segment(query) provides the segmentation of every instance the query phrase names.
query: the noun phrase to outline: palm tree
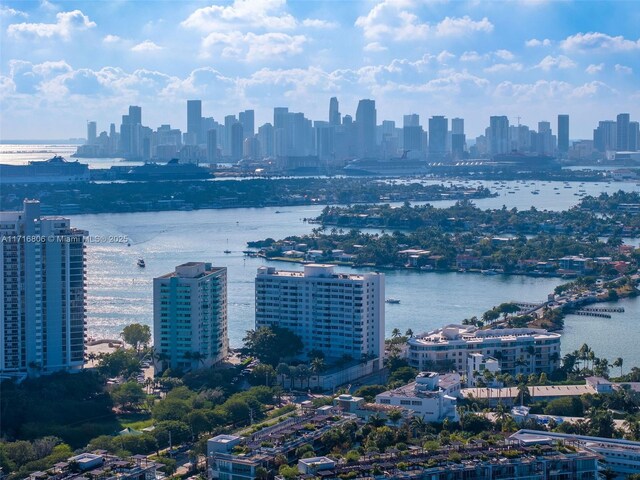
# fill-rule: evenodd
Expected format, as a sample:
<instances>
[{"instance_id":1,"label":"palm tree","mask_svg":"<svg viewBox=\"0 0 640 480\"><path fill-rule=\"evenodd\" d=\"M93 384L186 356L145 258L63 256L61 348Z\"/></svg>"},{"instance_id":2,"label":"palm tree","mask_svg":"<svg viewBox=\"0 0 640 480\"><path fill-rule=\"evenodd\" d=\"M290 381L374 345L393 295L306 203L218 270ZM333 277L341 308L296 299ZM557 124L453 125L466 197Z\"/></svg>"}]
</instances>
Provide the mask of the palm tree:
<instances>
[{"instance_id":1,"label":"palm tree","mask_svg":"<svg viewBox=\"0 0 640 480\"><path fill-rule=\"evenodd\" d=\"M367 423L376 428L378 427L382 427L386 423L384 418L378 413L374 413L373 415L369 416Z\"/></svg>"},{"instance_id":2,"label":"palm tree","mask_svg":"<svg viewBox=\"0 0 640 480\"><path fill-rule=\"evenodd\" d=\"M420 416L414 415L411 419L410 423L411 429L415 432L420 436L424 434L427 428L427 424L425 420L424 415Z\"/></svg>"},{"instance_id":3,"label":"palm tree","mask_svg":"<svg viewBox=\"0 0 640 480\"><path fill-rule=\"evenodd\" d=\"M302 389L303 387L303 383L302 383L305 379L309 382L311 374L311 370L306 364L302 364L297 367L298 373L298 377L299 377L301 382L300 383ZM307 388L309 388L309 384L307 383Z\"/></svg>"},{"instance_id":4,"label":"palm tree","mask_svg":"<svg viewBox=\"0 0 640 480\"><path fill-rule=\"evenodd\" d=\"M402 418L403 414L401 409L399 408L394 408L388 411L387 415L388 419L395 425L397 425L397 422Z\"/></svg>"},{"instance_id":5,"label":"palm tree","mask_svg":"<svg viewBox=\"0 0 640 480\"><path fill-rule=\"evenodd\" d=\"M391 334L392 338L396 338L400 336L401 336L401 332L398 328L394 328Z\"/></svg>"},{"instance_id":6,"label":"palm tree","mask_svg":"<svg viewBox=\"0 0 640 480\"><path fill-rule=\"evenodd\" d=\"M524 382L519 384L517 388L518 392L516 399L516 402L520 402L521 405L525 405L531 401L531 395L529 391L529 389L526 383L527 382Z\"/></svg>"},{"instance_id":7,"label":"palm tree","mask_svg":"<svg viewBox=\"0 0 640 480\"><path fill-rule=\"evenodd\" d=\"M617 357L612 364L613 367L619 367L620 369L620 375L622 378L623 374L622 368L624 362L622 357Z\"/></svg>"},{"instance_id":8,"label":"palm tree","mask_svg":"<svg viewBox=\"0 0 640 480\"><path fill-rule=\"evenodd\" d=\"M414 334L413 330L410 328L406 330L405 335L410 338L412 338Z\"/></svg>"},{"instance_id":9,"label":"palm tree","mask_svg":"<svg viewBox=\"0 0 640 480\"><path fill-rule=\"evenodd\" d=\"M312 360L311 365L311 372L313 372L313 374L317 376L318 387L320 387L320 380L319 375L325 368L325 364L324 359L320 357L317 357Z\"/></svg>"},{"instance_id":10,"label":"palm tree","mask_svg":"<svg viewBox=\"0 0 640 480\"><path fill-rule=\"evenodd\" d=\"M285 379L291 375L291 370L289 365L285 363L281 363L277 365L276 369L276 373L281 376L282 382L282 386L283 390L285 388L284 383L285 383Z\"/></svg>"}]
</instances>

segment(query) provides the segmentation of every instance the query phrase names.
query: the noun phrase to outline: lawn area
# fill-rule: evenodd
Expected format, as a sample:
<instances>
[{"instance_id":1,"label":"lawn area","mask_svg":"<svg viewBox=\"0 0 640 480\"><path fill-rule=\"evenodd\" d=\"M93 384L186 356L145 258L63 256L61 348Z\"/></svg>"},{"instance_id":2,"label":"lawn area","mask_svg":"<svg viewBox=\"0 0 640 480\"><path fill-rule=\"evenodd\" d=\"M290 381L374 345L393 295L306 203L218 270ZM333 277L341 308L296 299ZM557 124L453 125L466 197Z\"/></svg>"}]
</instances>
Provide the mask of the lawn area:
<instances>
[{"instance_id":1,"label":"lawn area","mask_svg":"<svg viewBox=\"0 0 640 480\"><path fill-rule=\"evenodd\" d=\"M146 412L139 413L121 414L117 416L118 421L121 425L123 430L125 428L130 428L136 430L140 430L150 426L154 423L150 413Z\"/></svg>"}]
</instances>

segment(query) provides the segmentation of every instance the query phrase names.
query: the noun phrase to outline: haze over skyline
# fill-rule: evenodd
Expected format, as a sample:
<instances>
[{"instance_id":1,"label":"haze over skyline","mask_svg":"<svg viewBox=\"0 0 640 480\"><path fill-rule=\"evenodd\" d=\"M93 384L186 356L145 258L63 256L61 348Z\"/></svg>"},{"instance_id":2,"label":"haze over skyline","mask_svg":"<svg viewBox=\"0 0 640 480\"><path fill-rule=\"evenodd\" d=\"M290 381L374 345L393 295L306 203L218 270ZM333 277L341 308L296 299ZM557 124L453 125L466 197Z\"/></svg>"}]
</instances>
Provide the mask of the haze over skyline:
<instances>
[{"instance_id":1,"label":"haze over skyline","mask_svg":"<svg viewBox=\"0 0 640 480\"><path fill-rule=\"evenodd\" d=\"M102 2L76 1L51 2L3 1L1 6L0 139L84 137L86 120L96 120L100 131L117 122L129 104L142 106L144 124L154 127L164 123L186 130L185 100L194 98L203 99L202 114L218 119L242 109L256 109L256 126L273 120L273 107L286 106L313 119L327 120L330 96L338 96L342 113L354 115L359 98L375 98L379 122L387 118L401 124L403 114L419 113L424 120L433 115L464 117L469 137L483 133L491 115L507 115L512 123L535 125L540 119L554 122L558 112L571 114L571 138L590 138L599 120L614 119L617 113L626 112L637 118L640 114L640 41L637 30L640 14L636 2L469 1L287 2L283 0L159 2L124 1Z\"/></svg>"}]
</instances>

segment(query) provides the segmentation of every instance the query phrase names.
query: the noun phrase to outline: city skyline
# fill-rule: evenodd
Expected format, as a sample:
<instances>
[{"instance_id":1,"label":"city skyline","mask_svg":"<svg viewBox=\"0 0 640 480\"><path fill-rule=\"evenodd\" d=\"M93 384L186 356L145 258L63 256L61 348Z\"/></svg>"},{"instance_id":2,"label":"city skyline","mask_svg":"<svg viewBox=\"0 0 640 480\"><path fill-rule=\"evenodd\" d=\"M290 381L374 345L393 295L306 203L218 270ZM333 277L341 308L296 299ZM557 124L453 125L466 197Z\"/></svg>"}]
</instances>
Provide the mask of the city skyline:
<instances>
[{"instance_id":1,"label":"city skyline","mask_svg":"<svg viewBox=\"0 0 640 480\"><path fill-rule=\"evenodd\" d=\"M0 125L1 139L83 137L87 120L96 120L100 131L130 104L143 106L147 125L168 123L187 132L184 104L188 99L203 99L202 114L222 121L228 113L254 109L256 127L271 120L274 106L288 107L315 120L329 120L327 107L330 97L339 97L341 114L355 116L359 99L376 99L377 117L402 124L403 115L464 117L467 136L481 135L490 115L506 115L511 124L547 121L554 125L557 113L571 115L571 138L590 138L600 119L614 120L621 111L638 118L638 81L640 40L635 37L640 15L631 2L547 2L543 1L497 2L292 2L274 0L258 2L159 2L150 10L141 2L3 2L0 99L4 113Z\"/></svg>"}]
</instances>

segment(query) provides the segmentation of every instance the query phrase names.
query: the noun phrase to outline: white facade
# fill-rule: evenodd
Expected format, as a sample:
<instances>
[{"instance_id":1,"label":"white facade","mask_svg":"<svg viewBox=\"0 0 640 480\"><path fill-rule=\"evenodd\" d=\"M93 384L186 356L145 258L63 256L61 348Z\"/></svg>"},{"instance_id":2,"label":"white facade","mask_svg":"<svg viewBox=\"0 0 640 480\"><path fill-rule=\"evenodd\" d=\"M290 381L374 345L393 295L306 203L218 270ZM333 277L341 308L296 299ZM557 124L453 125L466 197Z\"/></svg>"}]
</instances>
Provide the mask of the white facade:
<instances>
[{"instance_id":1,"label":"white facade","mask_svg":"<svg viewBox=\"0 0 640 480\"><path fill-rule=\"evenodd\" d=\"M408 340L410 365L421 370L429 370L441 367L452 368L461 373L467 373L469 354L478 353L492 357L499 361L501 372L512 374L551 373L560 366L560 334L541 329L521 328L481 330L475 327L452 324L440 329L418 335Z\"/></svg>"},{"instance_id":2,"label":"white facade","mask_svg":"<svg viewBox=\"0 0 640 480\"><path fill-rule=\"evenodd\" d=\"M472 353L468 355L466 378L466 384L470 387L475 387L478 379L482 379L484 382L485 372L490 372L494 379L492 382L488 382L490 387L496 385L495 376L501 373L500 364L495 358L479 353Z\"/></svg>"},{"instance_id":3,"label":"white facade","mask_svg":"<svg viewBox=\"0 0 640 480\"><path fill-rule=\"evenodd\" d=\"M416 381L402 387L378 394L375 399L376 404L395 406L413 411L417 415L423 417L426 422L442 422L446 418L454 421L458 421L456 393L460 391L460 376L456 374L450 374L443 377L434 372L422 372L416 377Z\"/></svg>"},{"instance_id":4,"label":"white facade","mask_svg":"<svg viewBox=\"0 0 640 480\"><path fill-rule=\"evenodd\" d=\"M0 376L22 376L26 374L44 374L62 370L80 370L84 363L84 352L86 280L84 238L88 233L71 227L69 219L57 217L40 217L40 202L33 200L25 200L23 210L18 212L0 212L0 249L2 257L0 263L0 283L3 293L0 303Z\"/></svg>"},{"instance_id":5,"label":"white facade","mask_svg":"<svg viewBox=\"0 0 640 480\"><path fill-rule=\"evenodd\" d=\"M227 271L225 267L212 267L210 263L190 262L176 267L175 271L154 279L154 346L161 359L162 367L185 369L193 369L214 364L226 358L228 354L227 311Z\"/></svg>"},{"instance_id":6,"label":"white facade","mask_svg":"<svg viewBox=\"0 0 640 480\"><path fill-rule=\"evenodd\" d=\"M259 267L256 279L256 328L273 326L289 329L301 338L304 345L303 357L313 350L321 350L327 359L338 359L348 356L355 359L368 358L378 358L377 367L382 368L384 348L384 275L379 273L357 274L335 273L332 265L309 264L304 266L304 271L278 271L272 267Z\"/></svg>"}]
</instances>

